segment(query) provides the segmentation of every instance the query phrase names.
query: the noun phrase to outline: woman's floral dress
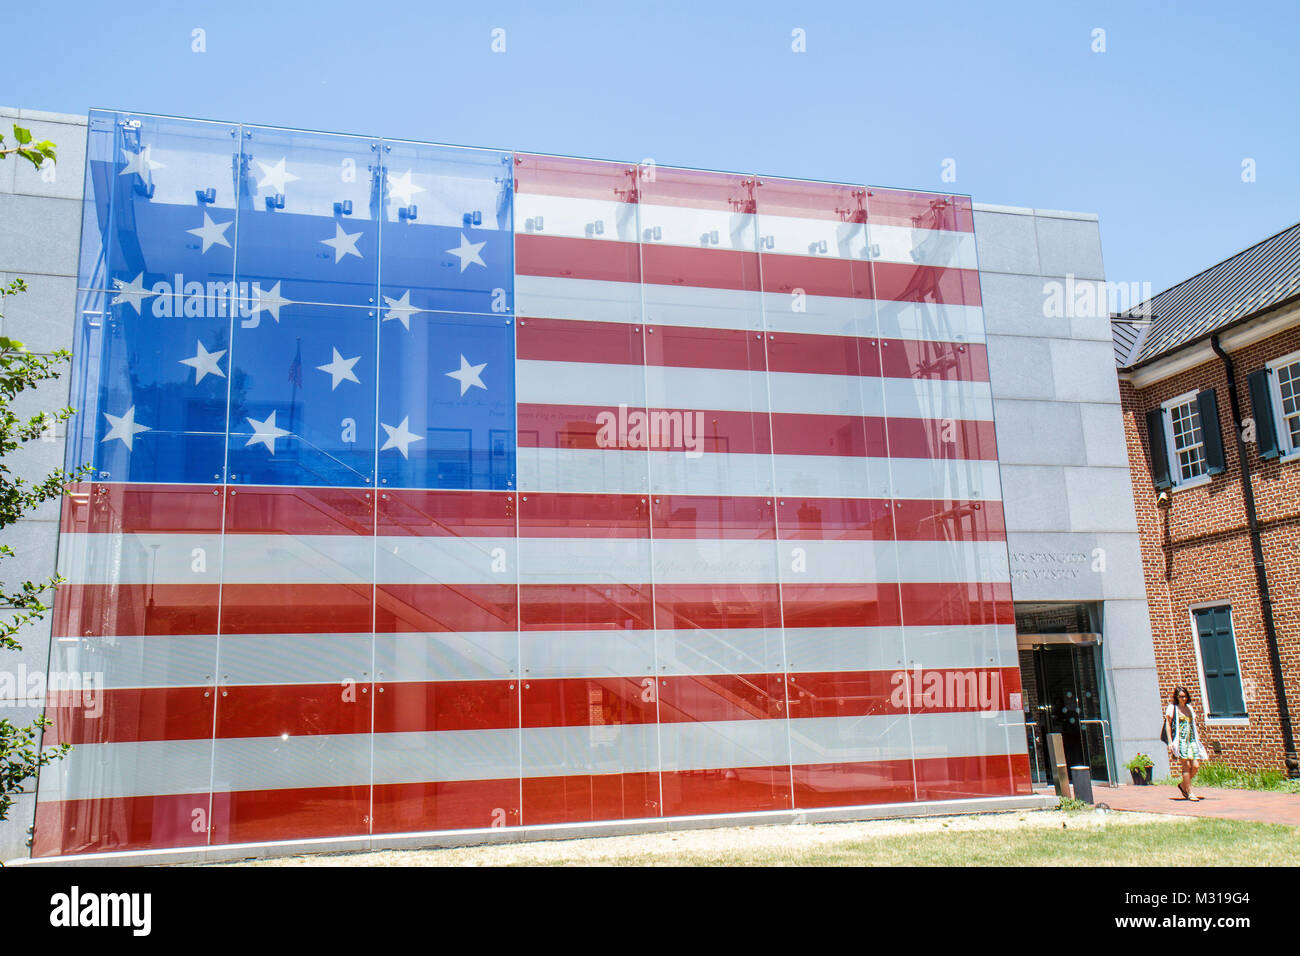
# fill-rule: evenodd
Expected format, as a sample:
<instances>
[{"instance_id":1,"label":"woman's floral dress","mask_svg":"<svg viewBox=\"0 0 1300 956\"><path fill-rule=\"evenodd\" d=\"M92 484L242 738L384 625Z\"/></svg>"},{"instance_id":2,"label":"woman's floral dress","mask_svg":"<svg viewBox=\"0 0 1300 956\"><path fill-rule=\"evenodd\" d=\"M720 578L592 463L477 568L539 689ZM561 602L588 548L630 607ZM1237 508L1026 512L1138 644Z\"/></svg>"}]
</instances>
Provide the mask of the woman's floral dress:
<instances>
[{"instance_id":1,"label":"woman's floral dress","mask_svg":"<svg viewBox=\"0 0 1300 956\"><path fill-rule=\"evenodd\" d=\"M1192 760L1199 759L1199 748L1193 720L1185 715L1178 709L1174 707L1174 714L1176 722L1175 745L1176 753L1179 758Z\"/></svg>"}]
</instances>

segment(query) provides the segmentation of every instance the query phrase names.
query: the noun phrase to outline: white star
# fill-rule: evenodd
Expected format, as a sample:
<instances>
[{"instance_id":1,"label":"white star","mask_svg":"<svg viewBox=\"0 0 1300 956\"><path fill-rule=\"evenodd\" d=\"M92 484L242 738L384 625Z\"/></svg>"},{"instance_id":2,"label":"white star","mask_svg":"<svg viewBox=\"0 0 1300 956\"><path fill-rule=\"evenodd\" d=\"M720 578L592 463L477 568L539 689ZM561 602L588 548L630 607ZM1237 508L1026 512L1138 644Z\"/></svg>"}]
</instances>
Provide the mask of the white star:
<instances>
[{"instance_id":1,"label":"white star","mask_svg":"<svg viewBox=\"0 0 1300 956\"><path fill-rule=\"evenodd\" d=\"M276 424L276 412L274 409L265 421L258 421L249 417L245 420L254 428L254 433L247 439L246 448L256 443L263 443L274 456L275 451L275 440L291 433L287 430L279 428Z\"/></svg>"},{"instance_id":2,"label":"white star","mask_svg":"<svg viewBox=\"0 0 1300 956\"><path fill-rule=\"evenodd\" d=\"M252 301L251 310L254 315L263 310L269 311L273 319L278 323L279 319L280 308L294 303L280 295L281 282L277 281L270 290L262 290L259 284L254 284L253 289L254 297Z\"/></svg>"},{"instance_id":3,"label":"white star","mask_svg":"<svg viewBox=\"0 0 1300 956\"><path fill-rule=\"evenodd\" d=\"M335 261L336 265L344 256L353 255L362 258L361 254L356 247L356 241L361 237L362 232L351 234L345 233L340 225L336 222L336 233L333 239L320 240L321 243L333 248L335 252Z\"/></svg>"},{"instance_id":4,"label":"white star","mask_svg":"<svg viewBox=\"0 0 1300 956\"><path fill-rule=\"evenodd\" d=\"M388 189L391 199L400 200L400 205L405 206L410 205L413 195L426 191L424 187L419 186L412 181L412 171L409 170L401 176L388 176Z\"/></svg>"},{"instance_id":5,"label":"white star","mask_svg":"<svg viewBox=\"0 0 1300 956\"><path fill-rule=\"evenodd\" d=\"M485 263L479 254L481 249L485 246L487 242L470 243L462 231L461 236L461 245L457 248L445 251L456 256L460 259L460 272L464 272L470 264L477 264L485 267Z\"/></svg>"},{"instance_id":6,"label":"white star","mask_svg":"<svg viewBox=\"0 0 1300 956\"><path fill-rule=\"evenodd\" d=\"M224 233L234 222L217 223L212 220L206 211L203 211L203 226L187 230L187 233L198 237L202 240L201 253L206 253L213 244L231 248L230 243Z\"/></svg>"},{"instance_id":7,"label":"white star","mask_svg":"<svg viewBox=\"0 0 1300 956\"><path fill-rule=\"evenodd\" d=\"M281 158L274 166L256 160L257 164L262 169L263 177L257 181L258 190L269 189L276 193L283 193L288 182L299 181L300 177L286 171L286 158Z\"/></svg>"},{"instance_id":8,"label":"white star","mask_svg":"<svg viewBox=\"0 0 1300 956\"><path fill-rule=\"evenodd\" d=\"M460 369L444 374L455 379L460 383L460 395L463 396L470 387L486 388L481 379L480 375L487 363L471 366L462 354L460 358Z\"/></svg>"},{"instance_id":9,"label":"white star","mask_svg":"<svg viewBox=\"0 0 1300 956\"><path fill-rule=\"evenodd\" d=\"M391 448L397 448L404 458L409 458L408 451L410 444L423 439L408 430L409 415L396 427L381 423L381 427L387 432L388 438L380 450L387 450Z\"/></svg>"},{"instance_id":10,"label":"white star","mask_svg":"<svg viewBox=\"0 0 1300 956\"><path fill-rule=\"evenodd\" d=\"M196 370L195 384L201 382L206 375L211 374L225 379L225 374L221 369L218 363L222 356L226 355L226 349L215 352L208 352L200 341L196 341L197 350L195 356L178 361Z\"/></svg>"},{"instance_id":11,"label":"white star","mask_svg":"<svg viewBox=\"0 0 1300 956\"><path fill-rule=\"evenodd\" d=\"M394 320L399 320L408 331L410 327L409 322L410 316L419 312L425 311L412 306L410 302L411 291L407 290L399 299L383 296L384 301L389 310L383 315L383 321Z\"/></svg>"},{"instance_id":12,"label":"white star","mask_svg":"<svg viewBox=\"0 0 1300 956\"><path fill-rule=\"evenodd\" d=\"M120 439L126 446L129 452L133 450L133 439L136 434L150 430L149 427L138 424L134 421L135 408L133 404L123 416L114 416L107 413L103 413L109 423L110 427L104 438L101 439L101 443L116 439Z\"/></svg>"},{"instance_id":13,"label":"white star","mask_svg":"<svg viewBox=\"0 0 1300 956\"><path fill-rule=\"evenodd\" d=\"M128 283L120 279L113 279L114 286L118 290L110 304L115 306L125 301L140 315L140 303L144 298L156 296L158 293L147 291L143 288L143 271L135 279Z\"/></svg>"},{"instance_id":14,"label":"white star","mask_svg":"<svg viewBox=\"0 0 1300 956\"><path fill-rule=\"evenodd\" d=\"M123 148L122 152L126 160L126 166L120 171L118 175L138 174L144 178L150 170L166 168L164 164L151 160L151 147L146 146L137 152L131 152Z\"/></svg>"},{"instance_id":15,"label":"white star","mask_svg":"<svg viewBox=\"0 0 1300 956\"><path fill-rule=\"evenodd\" d=\"M352 370L354 366L360 357L345 359L341 356L337 349L333 347L333 358L330 364L318 366L318 370L330 373L332 380L331 390L335 389L344 380L360 383Z\"/></svg>"}]
</instances>

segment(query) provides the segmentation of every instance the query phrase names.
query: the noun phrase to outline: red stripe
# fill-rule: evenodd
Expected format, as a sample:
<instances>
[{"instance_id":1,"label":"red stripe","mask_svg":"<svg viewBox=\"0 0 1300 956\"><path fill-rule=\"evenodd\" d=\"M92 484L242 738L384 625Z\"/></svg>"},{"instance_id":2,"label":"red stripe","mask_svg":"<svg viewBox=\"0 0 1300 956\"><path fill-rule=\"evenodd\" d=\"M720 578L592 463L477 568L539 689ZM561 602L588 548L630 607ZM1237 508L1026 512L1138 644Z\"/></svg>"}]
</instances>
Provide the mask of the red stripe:
<instances>
[{"instance_id":1,"label":"red stripe","mask_svg":"<svg viewBox=\"0 0 1300 956\"><path fill-rule=\"evenodd\" d=\"M759 253L717 248L700 248L642 243L640 247L644 283L653 285L680 286L760 292Z\"/></svg>"},{"instance_id":2,"label":"red stripe","mask_svg":"<svg viewBox=\"0 0 1300 956\"><path fill-rule=\"evenodd\" d=\"M866 221L866 202L868 190L865 186L765 178L759 184L759 207L763 215L862 223Z\"/></svg>"},{"instance_id":3,"label":"red stripe","mask_svg":"<svg viewBox=\"0 0 1300 956\"><path fill-rule=\"evenodd\" d=\"M654 627L650 585L612 583L593 585L584 584L520 585L520 630L531 631L599 629L604 630L646 630Z\"/></svg>"},{"instance_id":4,"label":"red stripe","mask_svg":"<svg viewBox=\"0 0 1300 956\"><path fill-rule=\"evenodd\" d=\"M775 766L729 768L683 771L666 771L661 774L663 794L663 814L667 816L791 809L790 780L790 766Z\"/></svg>"},{"instance_id":5,"label":"red stripe","mask_svg":"<svg viewBox=\"0 0 1300 956\"><path fill-rule=\"evenodd\" d=\"M659 817L659 773L646 773L578 774L554 777L527 777L522 780L523 804L523 823L530 826L545 824Z\"/></svg>"},{"instance_id":6,"label":"red stripe","mask_svg":"<svg viewBox=\"0 0 1300 956\"><path fill-rule=\"evenodd\" d=\"M690 629L761 627L778 627L781 621L779 587L776 583L735 584L659 584L654 587L654 601L657 611L655 626L659 628Z\"/></svg>"},{"instance_id":7,"label":"red stripe","mask_svg":"<svg viewBox=\"0 0 1300 956\"><path fill-rule=\"evenodd\" d=\"M640 250L639 244L612 240L599 240L515 233L515 270L517 275L569 278L637 283L641 282Z\"/></svg>"},{"instance_id":8,"label":"red stripe","mask_svg":"<svg viewBox=\"0 0 1300 956\"><path fill-rule=\"evenodd\" d=\"M375 590L375 633L470 632L496 632L517 630L519 594L515 584L472 585L468 584L449 585L428 583L424 584L378 584Z\"/></svg>"},{"instance_id":9,"label":"red stripe","mask_svg":"<svg viewBox=\"0 0 1300 956\"><path fill-rule=\"evenodd\" d=\"M791 497L778 500L778 518L779 536L782 540L880 540L925 541L989 541L1006 540L1001 501L948 501L814 498Z\"/></svg>"},{"instance_id":10,"label":"red stripe","mask_svg":"<svg viewBox=\"0 0 1300 956\"><path fill-rule=\"evenodd\" d=\"M790 294L798 289L807 295L862 299L875 299L872 263L865 261L771 253L764 252L761 257L762 287L765 292Z\"/></svg>"},{"instance_id":11,"label":"red stripe","mask_svg":"<svg viewBox=\"0 0 1300 956\"><path fill-rule=\"evenodd\" d=\"M218 688L216 738L296 737L302 736L368 734L371 729L371 684L349 680L327 684L253 685L229 685Z\"/></svg>"},{"instance_id":12,"label":"red stripe","mask_svg":"<svg viewBox=\"0 0 1300 956\"><path fill-rule=\"evenodd\" d=\"M53 621L53 634L57 637L94 637L114 635L188 635L217 633L219 584L64 584L57 589Z\"/></svg>"},{"instance_id":13,"label":"red stripe","mask_svg":"<svg viewBox=\"0 0 1300 956\"><path fill-rule=\"evenodd\" d=\"M927 340L879 339L879 357L881 374L886 377L925 380L948 380L986 382L990 381L986 346L981 343L959 343Z\"/></svg>"},{"instance_id":14,"label":"red stripe","mask_svg":"<svg viewBox=\"0 0 1300 956\"><path fill-rule=\"evenodd\" d=\"M928 669L918 672L906 670L792 674L789 680L789 714L791 718L891 715L907 713L958 713L985 711L1002 711L1010 709L1010 694L1020 690L1019 668L975 668Z\"/></svg>"},{"instance_id":15,"label":"red stripe","mask_svg":"<svg viewBox=\"0 0 1300 956\"><path fill-rule=\"evenodd\" d=\"M460 680L431 682L380 682L374 689L374 733L423 732L517 728L519 724L518 682L512 680Z\"/></svg>"},{"instance_id":16,"label":"red stripe","mask_svg":"<svg viewBox=\"0 0 1300 956\"><path fill-rule=\"evenodd\" d=\"M890 301L929 302L941 304L981 306L979 275L975 270L883 262L875 262L874 267L875 299Z\"/></svg>"},{"instance_id":17,"label":"red stripe","mask_svg":"<svg viewBox=\"0 0 1300 956\"><path fill-rule=\"evenodd\" d=\"M665 723L769 719L783 718L786 714L785 704L786 698L784 676L777 674L727 674L719 675L660 677L658 689L660 702L659 721Z\"/></svg>"},{"instance_id":18,"label":"red stripe","mask_svg":"<svg viewBox=\"0 0 1300 956\"><path fill-rule=\"evenodd\" d=\"M906 378L924 380L988 381L987 353L983 344L797 333L762 333L743 330L654 325L648 335L644 326L621 323L528 317L519 319L516 341L517 355L521 360L572 362L613 365L741 370Z\"/></svg>"},{"instance_id":19,"label":"red stripe","mask_svg":"<svg viewBox=\"0 0 1300 956\"><path fill-rule=\"evenodd\" d=\"M885 419L874 417L785 413L771 413L773 453L796 455L823 455L839 457L871 457L886 458L888 454L885 438Z\"/></svg>"},{"instance_id":20,"label":"red stripe","mask_svg":"<svg viewBox=\"0 0 1300 956\"><path fill-rule=\"evenodd\" d=\"M377 534L387 536L515 537L515 493L478 491L443 491L396 489L380 492Z\"/></svg>"},{"instance_id":21,"label":"red stripe","mask_svg":"<svg viewBox=\"0 0 1300 956\"><path fill-rule=\"evenodd\" d=\"M519 193L624 201L636 201L629 189L635 190L639 175L638 164L633 164L536 154L515 153L514 189ZM522 222L515 227L522 228Z\"/></svg>"},{"instance_id":22,"label":"red stripe","mask_svg":"<svg viewBox=\"0 0 1300 956\"><path fill-rule=\"evenodd\" d=\"M640 190L640 202L647 204L737 213L753 213L755 189L759 184L755 177L741 174L682 168L648 166L643 168ZM642 220L654 218L654 210L642 212Z\"/></svg>"},{"instance_id":23,"label":"red stripe","mask_svg":"<svg viewBox=\"0 0 1300 956\"><path fill-rule=\"evenodd\" d=\"M95 483L69 485L61 513L61 533L130 533L165 532L217 533L221 530L223 501L218 488L213 486L159 485L133 485Z\"/></svg>"},{"instance_id":24,"label":"red stripe","mask_svg":"<svg viewBox=\"0 0 1300 956\"><path fill-rule=\"evenodd\" d=\"M944 758L927 758L914 760L917 783L917 800L945 800L987 796L1003 796L1032 793L1028 752L1022 751L1006 755L976 756L956 755Z\"/></svg>"},{"instance_id":25,"label":"red stripe","mask_svg":"<svg viewBox=\"0 0 1300 956\"><path fill-rule=\"evenodd\" d=\"M374 833L394 833L520 825L519 799L520 781L516 778L486 780L377 784L372 789Z\"/></svg>"},{"instance_id":26,"label":"red stripe","mask_svg":"<svg viewBox=\"0 0 1300 956\"><path fill-rule=\"evenodd\" d=\"M221 632L228 634L330 633L371 632L375 606L373 585L367 584L319 584L278 582L263 584L224 583L221 594Z\"/></svg>"},{"instance_id":27,"label":"red stripe","mask_svg":"<svg viewBox=\"0 0 1300 956\"><path fill-rule=\"evenodd\" d=\"M523 685L521 712L522 726L526 728L615 726L656 723L653 676L632 677L572 678L544 680L526 679Z\"/></svg>"},{"instance_id":28,"label":"red stripe","mask_svg":"<svg viewBox=\"0 0 1300 956\"><path fill-rule=\"evenodd\" d=\"M226 533L318 535L334 534L373 535L375 524L374 492L322 487L250 488L230 487L228 493L225 527Z\"/></svg>"},{"instance_id":29,"label":"red stripe","mask_svg":"<svg viewBox=\"0 0 1300 956\"><path fill-rule=\"evenodd\" d=\"M525 317L517 321L516 354L518 360L581 362L608 365L644 365L643 326L620 323Z\"/></svg>"},{"instance_id":30,"label":"red stripe","mask_svg":"<svg viewBox=\"0 0 1300 956\"><path fill-rule=\"evenodd\" d=\"M119 688L108 689L98 687L82 692L61 691L49 693L45 716L53 721L44 734L44 746L49 747L60 743L81 744L152 740L187 740L210 739L213 735L214 700L212 687Z\"/></svg>"},{"instance_id":31,"label":"red stripe","mask_svg":"<svg viewBox=\"0 0 1300 956\"><path fill-rule=\"evenodd\" d=\"M227 792L214 792L212 814L212 843L216 844L316 838L365 834L369 829L367 819L370 809L370 785L364 785Z\"/></svg>"},{"instance_id":32,"label":"red stripe","mask_svg":"<svg viewBox=\"0 0 1300 956\"><path fill-rule=\"evenodd\" d=\"M951 419L945 420L892 417L886 420L888 435L888 456L895 458L952 459L997 461L997 451L993 421Z\"/></svg>"},{"instance_id":33,"label":"red stripe","mask_svg":"<svg viewBox=\"0 0 1300 956\"><path fill-rule=\"evenodd\" d=\"M938 229L974 233L972 200L964 196L876 188L872 187L868 193L869 224L882 224L924 229Z\"/></svg>"},{"instance_id":34,"label":"red stripe","mask_svg":"<svg viewBox=\"0 0 1300 956\"><path fill-rule=\"evenodd\" d=\"M1015 621L1010 582L976 582L972 583L904 583L900 585L903 614L902 624L910 626L998 625L1014 625Z\"/></svg>"},{"instance_id":35,"label":"red stripe","mask_svg":"<svg viewBox=\"0 0 1300 956\"><path fill-rule=\"evenodd\" d=\"M765 412L630 407L533 404L517 405L519 426L518 441L519 447L536 447L594 449L603 448L627 451L661 450L698 451L702 453L732 453L769 454L771 450L768 416Z\"/></svg>"},{"instance_id":36,"label":"red stripe","mask_svg":"<svg viewBox=\"0 0 1300 956\"><path fill-rule=\"evenodd\" d=\"M173 847L177 848L207 845L210 794L203 793L36 802L32 857Z\"/></svg>"},{"instance_id":37,"label":"red stripe","mask_svg":"<svg viewBox=\"0 0 1300 956\"><path fill-rule=\"evenodd\" d=\"M747 540L774 539L776 535L775 510L771 498L707 496L663 495L653 498L653 536L662 539L738 539Z\"/></svg>"},{"instance_id":38,"label":"red stripe","mask_svg":"<svg viewBox=\"0 0 1300 956\"><path fill-rule=\"evenodd\" d=\"M650 510L647 497L643 495L552 493L530 492L521 496L519 526L519 537L649 538Z\"/></svg>"},{"instance_id":39,"label":"red stripe","mask_svg":"<svg viewBox=\"0 0 1300 956\"><path fill-rule=\"evenodd\" d=\"M801 584L783 582L781 592L784 627L878 626L894 626L903 624L898 585L891 583Z\"/></svg>"},{"instance_id":40,"label":"red stripe","mask_svg":"<svg viewBox=\"0 0 1300 956\"><path fill-rule=\"evenodd\" d=\"M915 798L913 763L909 758L869 762L838 762L792 766L795 807L809 808L913 802Z\"/></svg>"}]
</instances>

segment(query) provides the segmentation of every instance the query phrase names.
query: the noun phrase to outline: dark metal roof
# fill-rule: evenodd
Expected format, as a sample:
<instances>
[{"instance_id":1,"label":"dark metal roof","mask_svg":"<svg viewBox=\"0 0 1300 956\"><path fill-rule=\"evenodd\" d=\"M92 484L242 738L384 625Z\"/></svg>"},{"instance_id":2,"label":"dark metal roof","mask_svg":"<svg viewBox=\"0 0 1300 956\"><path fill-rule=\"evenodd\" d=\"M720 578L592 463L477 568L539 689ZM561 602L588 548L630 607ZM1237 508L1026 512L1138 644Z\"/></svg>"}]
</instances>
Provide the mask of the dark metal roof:
<instances>
[{"instance_id":1,"label":"dark metal roof","mask_svg":"<svg viewBox=\"0 0 1300 956\"><path fill-rule=\"evenodd\" d=\"M1300 222L1215 265L1144 302L1111 318L1117 363L1122 369L1141 365L1257 313L1263 312L1300 295Z\"/></svg>"}]
</instances>

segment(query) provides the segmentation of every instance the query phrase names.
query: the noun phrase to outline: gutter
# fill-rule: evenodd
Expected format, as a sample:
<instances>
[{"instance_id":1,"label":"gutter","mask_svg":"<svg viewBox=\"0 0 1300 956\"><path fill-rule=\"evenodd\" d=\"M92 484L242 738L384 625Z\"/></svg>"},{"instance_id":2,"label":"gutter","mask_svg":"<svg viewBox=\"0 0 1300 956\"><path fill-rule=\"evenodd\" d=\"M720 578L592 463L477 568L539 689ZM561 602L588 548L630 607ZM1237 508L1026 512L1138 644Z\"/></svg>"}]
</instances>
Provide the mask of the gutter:
<instances>
[{"instance_id":1,"label":"gutter","mask_svg":"<svg viewBox=\"0 0 1300 956\"><path fill-rule=\"evenodd\" d=\"M1284 743L1286 769L1290 778L1300 778L1300 756L1297 752L1288 705L1267 574L1251 481L1246 464L1247 460L1234 366L1231 359L1220 343L1218 332L1209 336L1210 345L1223 363L1229 387L1230 404L1240 469L1240 480L1247 517L1258 593L1273 676L1278 715Z\"/></svg>"}]
</instances>

